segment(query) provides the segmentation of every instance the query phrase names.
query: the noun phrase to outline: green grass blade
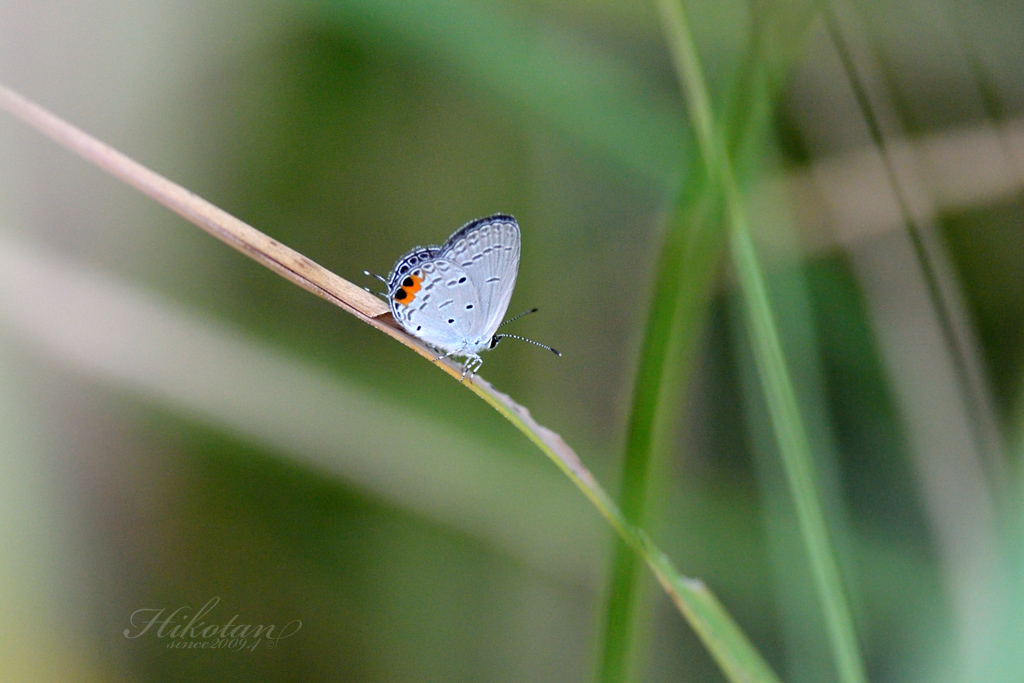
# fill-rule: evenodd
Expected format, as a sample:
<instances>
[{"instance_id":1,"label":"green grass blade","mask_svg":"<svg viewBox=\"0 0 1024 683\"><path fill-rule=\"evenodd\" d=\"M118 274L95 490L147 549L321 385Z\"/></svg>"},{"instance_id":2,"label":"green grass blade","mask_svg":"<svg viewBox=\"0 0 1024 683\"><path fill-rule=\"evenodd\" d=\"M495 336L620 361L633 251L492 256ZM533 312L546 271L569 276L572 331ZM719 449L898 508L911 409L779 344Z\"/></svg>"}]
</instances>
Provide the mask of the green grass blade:
<instances>
[{"instance_id":1,"label":"green grass blade","mask_svg":"<svg viewBox=\"0 0 1024 683\"><path fill-rule=\"evenodd\" d=\"M681 300L679 296L679 275L686 261L686 224L672 216L660 254L652 302L641 348L628 425L619 499L624 517L633 524L643 525L648 494L650 469L655 445L659 409L666 382L665 365L673 344L673 326ZM612 566L612 577L606 610L599 679L608 683L624 680L627 675L630 643L632 638L637 568L637 556L627 543L620 541L616 544Z\"/></svg>"},{"instance_id":2,"label":"green grass blade","mask_svg":"<svg viewBox=\"0 0 1024 683\"><path fill-rule=\"evenodd\" d=\"M945 345L950 350L958 389L962 393L973 440L990 470L997 473L1004 469L1008 460L995 419L988 390L976 369L970 342L958 329L954 304L943 289L939 267L935 263L935 257L924 241L930 226L915 214L905 184L900 175L880 119L868 93L868 88L857 69L851 47L834 9L828 6L824 12L824 23L840 61L872 141L877 149L906 231L921 271L930 304L935 313Z\"/></svg>"},{"instance_id":3,"label":"green grass blade","mask_svg":"<svg viewBox=\"0 0 1024 683\"><path fill-rule=\"evenodd\" d=\"M667 422L658 407L681 403L674 394L682 392L709 308L714 280L725 248L726 233L721 224L720 199L702 164L690 168L687 181L671 214L659 258L630 411L622 469L620 500L626 519L642 525L651 467ZM814 14L798 3L781 12L761 16L736 82L726 118L730 134L727 138L734 156L747 162L739 165L750 166L755 152L760 149L782 74L787 71L799 53L791 41L789 52L779 51L771 37L780 30L796 36L805 32ZM626 679L630 647L635 631L637 561L630 546L620 541L614 551L604 625L599 680L609 683Z\"/></svg>"},{"instance_id":4,"label":"green grass blade","mask_svg":"<svg viewBox=\"0 0 1024 683\"><path fill-rule=\"evenodd\" d=\"M643 559L682 615L686 618L730 681L759 682L774 682L778 678L710 590L700 581L683 577L668 558L642 530L628 522L619 508L568 447L555 435L535 422L528 413L481 380L477 380L470 388L517 427L569 477L614 528L621 540Z\"/></svg>"},{"instance_id":5,"label":"green grass blade","mask_svg":"<svg viewBox=\"0 0 1024 683\"><path fill-rule=\"evenodd\" d=\"M848 683L866 682L866 675L835 552L825 520L815 481L808 437L785 360L765 282L750 234L746 212L733 167L712 110L711 100L686 14L678 0L659 0L658 4L669 42L709 175L722 189L729 228L729 242L732 258L744 300L744 311L758 372L796 509L801 531L825 617L826 626L840 679Z\"/></svg>"},{"instance_id":6,"label":"green grass blade","mask_svg":"<svg viewBox=\"0 0 1024 683\"><path fill-rule=\"evenodd\" d=\"M643 525L652 464L671 418L665 415L666 406L679 407L675 396L689 373L690 363L708 312L713 283L724 247L723 232L694 233L692 227L718 223L717 219L709 216L715 209L703 169L694 168L688 184L669 220L657 267L651 310L648 316L630 411L619 498L625 518L634 524ZM610 683L627 679L629 648L635 629L637 558L632 547L620 540L614 551L602 642L600 680Z\"/></svg>"}]
</instances>

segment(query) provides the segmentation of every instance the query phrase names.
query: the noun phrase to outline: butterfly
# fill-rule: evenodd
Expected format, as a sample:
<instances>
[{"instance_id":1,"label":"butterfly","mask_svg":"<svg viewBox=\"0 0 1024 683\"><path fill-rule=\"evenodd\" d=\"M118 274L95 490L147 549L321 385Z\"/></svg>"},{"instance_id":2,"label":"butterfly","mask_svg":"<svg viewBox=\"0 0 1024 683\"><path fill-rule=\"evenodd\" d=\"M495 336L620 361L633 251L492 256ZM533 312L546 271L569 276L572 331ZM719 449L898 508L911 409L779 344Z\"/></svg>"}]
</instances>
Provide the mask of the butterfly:
<instances>
[{"instance_id":1,"label":"butterfly","mask_svg":"<svg viewBox=\"0 0 1024 683\"><path fill-rule=\"evenodd\" d=\"M496 333L501 326L538 309L532 309L503 322L515 286L520 258L520 227L512 215L496 214L469 222L453 233L442 246L415 247L399 259L387 278L375 276L387 285L387 297L394 319L410 334L443 353L435 361L447 357L464 357L462 379L477 372L482 364L479 352L494 348L504 337L514 338L545 348L560 356L560 352L551 347L517 335Z\"/></svg>"}]
</instances>

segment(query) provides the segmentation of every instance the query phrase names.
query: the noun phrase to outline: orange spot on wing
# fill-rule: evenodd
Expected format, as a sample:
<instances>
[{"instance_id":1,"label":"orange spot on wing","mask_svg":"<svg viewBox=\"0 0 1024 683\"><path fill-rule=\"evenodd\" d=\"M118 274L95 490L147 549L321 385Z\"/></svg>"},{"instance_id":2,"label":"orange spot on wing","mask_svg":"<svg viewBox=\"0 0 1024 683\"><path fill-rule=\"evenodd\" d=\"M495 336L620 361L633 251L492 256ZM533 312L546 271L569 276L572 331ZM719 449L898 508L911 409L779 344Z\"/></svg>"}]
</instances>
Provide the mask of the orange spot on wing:
<instances>
[{"instance_id":1,"label":"orange spot on wing","mask_svg":"<svg viewBox=\"0 0 1024 683\"><path fill-rule=\"evenodd\" d=\"M398 304L409 305L415 298L417 293L420 291L423 279L420 275L410 275L403 281L402 286L395 294L394 299Z\"/></svg>"}]
</instances>

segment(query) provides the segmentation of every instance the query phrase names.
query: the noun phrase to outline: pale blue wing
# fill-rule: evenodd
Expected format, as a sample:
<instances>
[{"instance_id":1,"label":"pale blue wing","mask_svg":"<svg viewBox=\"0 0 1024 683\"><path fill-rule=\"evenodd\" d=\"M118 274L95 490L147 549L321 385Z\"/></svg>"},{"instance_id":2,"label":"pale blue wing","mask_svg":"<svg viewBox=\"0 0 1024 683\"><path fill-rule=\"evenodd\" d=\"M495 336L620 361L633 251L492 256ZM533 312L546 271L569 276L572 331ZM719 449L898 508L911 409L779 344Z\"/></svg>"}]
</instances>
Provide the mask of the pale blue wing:
<instances>
[{"instance_id":1,"label":"pale blue wing","mask_svg":"<svg viewBox=\"0 0 1024 683\"><path fill-rule=\"evenodd\" d=\"M448 260L465 272L474 285L481 310L475 321L480 324L472 330L471 336L488 343L503 320L514 289L520 257L520 230L514 217L498 214L470 222L455 232L441 248L436 258Z\"/></svg>"},{"instance_id":2,"label":"pale blue wing","mask_svg":"<svg viewBox=\"0 0 1024 683\"><path fill-rule=\"evenodd\" d=\"M398 281L390 296L393 316L407 332L442 350L462 355L479 351L490 338L479 340L480 316L483 309L473 283L466 272L454 263L442 258L435 258L419 264L416 268L406 271L406 278L413 282L413 287ZM405 290L403 295L398 292Z\"/></svg>"}]
</instances>

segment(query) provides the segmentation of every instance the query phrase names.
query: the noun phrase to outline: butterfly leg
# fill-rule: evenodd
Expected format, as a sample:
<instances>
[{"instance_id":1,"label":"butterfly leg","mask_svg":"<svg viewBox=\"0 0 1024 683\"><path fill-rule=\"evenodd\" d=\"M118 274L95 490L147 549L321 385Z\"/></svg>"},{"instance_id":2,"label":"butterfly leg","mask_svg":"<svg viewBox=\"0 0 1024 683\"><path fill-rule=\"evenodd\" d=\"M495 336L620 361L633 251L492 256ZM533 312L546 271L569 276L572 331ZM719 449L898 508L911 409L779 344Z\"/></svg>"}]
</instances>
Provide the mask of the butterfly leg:
<instances>
[{"instance_id":1,"label":"butterfly leg","mask_svg":"<svg viewBox=\"0 0 1024 683\"><path fill-rule=\"evenodd\" d=\"M453 354L454 353L447 353L432 359L431 363L435 363L446 358L450 358Z\"/></svg>"},{"instance_id":2,"label":"butterfly leg","mask_svg":"<svg viewBox=\"0 0 1024 683\"><path fill-rule=\"evenodd\" d=\"M460 382L464 381L467 374L467 372L475 372L475 370L471 371L469 370L472 359L468 359L463 366L463 371L460 380ZM454 355L458 352L450 352L443 355L436 357L431 361L435 363L443 359L452 357Z\"/></svg>"},{"instance_id":3,"label":"butterfly leg","mask_svg":"<svg viewBox=\"0 0 1024 683\"><path fill-rule=\"evenodd\" d=\"M471 382L473 377L482 365L482 360L478 355L474 354L467 357L463 365L463 371L459 382L464 381L468 374ZM445 358L449 358L455 355L463 355L459 352L450 352L437 357L431 361L435 363Z\"/></svg>"},{"instance_id":4,"label":"butterfly leg","mask_svg":"<svg viewBox=\"0 0 1024 683\"><path fill-rule=\"evenodd\" d=\"M388 292L372 292L369 288L364 286L363 289L371 294L375 294L381 298L386 302L389 302ZM366 276L375 278L387 285L387 279L380 275L371 272L367 270L362 271Z\"/></svg>"},{"instance_id":5,"label":"butterfly leg","mask_svg":"<svg viewBox=\"0 0 1024 683\"><path fill-rule=\"evenodd\" d=\"M464 363L462 376L460 382L464 381L468 373L471 384L474 377L482 365L482 360L479 355L473 354L475 355L468 356L466 362Z\"/></svg>"}]
</instances>

